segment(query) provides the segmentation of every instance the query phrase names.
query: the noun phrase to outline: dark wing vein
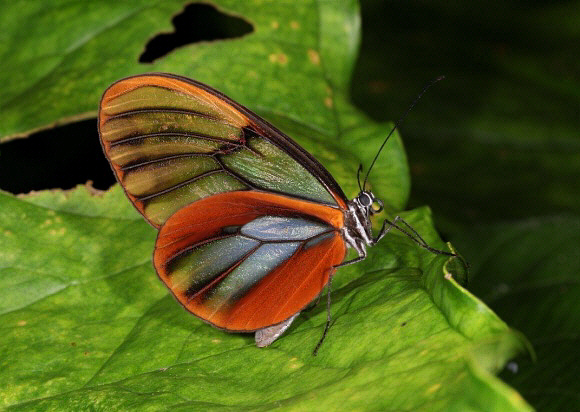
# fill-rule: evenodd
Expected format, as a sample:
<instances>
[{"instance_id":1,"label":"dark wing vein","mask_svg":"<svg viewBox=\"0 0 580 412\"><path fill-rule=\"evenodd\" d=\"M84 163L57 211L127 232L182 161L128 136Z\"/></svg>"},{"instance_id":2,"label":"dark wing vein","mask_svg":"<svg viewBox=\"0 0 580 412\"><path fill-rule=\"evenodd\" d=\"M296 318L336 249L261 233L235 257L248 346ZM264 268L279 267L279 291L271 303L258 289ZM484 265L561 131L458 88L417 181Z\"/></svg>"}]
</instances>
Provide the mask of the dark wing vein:
<instances>
[{"instance_id":1,"label":"dark wing vein","mask_svg":"<svg viewBox=\"0 0 580 412\"><path fill-rule=\"evenodd\" d=\"M210 119L224 124L229 124L229 123L218 117L210 114L192 110L170 108L160 107L154 107L150 108L145 108L129 110L123 112L115 115L110 116L107 121L108 122L114 119L129 117L135 115L150 113L165 113L180 114L197 116Z\"/></svg>"},{"instance_id":2,"label":"dark wing vein","mask_svg":"<svg viewBox=\"0 0 580 412\"><path fill-rule=\"evenodd\" d=\"M161 132L151 133L131 136L111 142L111 147L135 141L144 140L148 138L163 137L168 137L197 138L203 140L225 143L230 145L241 146L245 145L243 141L239 141L216 137L205 134L188 132L169 132L165 133Z\"/></svg>"}]
</instances>

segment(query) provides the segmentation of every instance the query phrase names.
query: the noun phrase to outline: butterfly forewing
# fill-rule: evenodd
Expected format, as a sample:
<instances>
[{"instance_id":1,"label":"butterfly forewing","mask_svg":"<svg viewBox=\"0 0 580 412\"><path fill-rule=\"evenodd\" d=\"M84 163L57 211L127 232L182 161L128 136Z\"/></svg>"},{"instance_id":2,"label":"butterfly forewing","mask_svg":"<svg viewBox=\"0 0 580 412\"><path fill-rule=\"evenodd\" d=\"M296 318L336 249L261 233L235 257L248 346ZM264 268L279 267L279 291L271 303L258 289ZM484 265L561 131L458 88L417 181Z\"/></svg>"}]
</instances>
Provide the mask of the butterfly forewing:
<instances>
[{"instance_id":1,"label":"butterfly forewing","mask_svg":"<svg viewBox=\"0 0 580 412\"><path fill-rule=\"evenodd\" d=\"M175 212L190 203L218 193L242 190L261 190L294 196L337 207L344 207L344 196L335 181L317 161L284 135L250 112L209 87L190 80L162 74L134 76L115 83L104 93L99 114L99 127L102 145L118 179L137 208L152 225L159 227Z\"/></svg>"}]
</instances>

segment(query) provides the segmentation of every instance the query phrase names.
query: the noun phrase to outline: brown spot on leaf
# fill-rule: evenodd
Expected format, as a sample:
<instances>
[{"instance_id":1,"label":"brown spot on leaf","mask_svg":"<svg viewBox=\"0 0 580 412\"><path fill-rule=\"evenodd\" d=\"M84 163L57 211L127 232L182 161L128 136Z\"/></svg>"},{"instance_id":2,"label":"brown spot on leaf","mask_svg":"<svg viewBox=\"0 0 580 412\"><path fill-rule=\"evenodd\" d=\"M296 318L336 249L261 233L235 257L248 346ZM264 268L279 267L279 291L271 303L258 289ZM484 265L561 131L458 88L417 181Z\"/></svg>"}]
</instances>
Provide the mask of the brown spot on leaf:
<instances>
[{"instance_id":1,"label":"brown spot on leaf","mask_svg":"<svg viewBox=\"0 0 580 412\"><path fill-rule=\"evenodd\" d=\"M333 101L332 97L329 96L324 99L324 103L326 107L331 108L333 107Z\"/></svg>"},{"instance_id":2,"label":"brown spot on leaf","mask_svg":"<svg viewBox=\"0 0 580 412\"><path fill-rule=\"evenodd\" d=\"M314 65L319 65L320 63L320 56L318 52L312 49L310 49L307 51L309 59Z\"/></svg>"},{"instance_id":3,"label":"brown spot on leaf","mask_svg":"<svg viewBox=\"0 0 580 412\"><path fill-rule=\"evenodd\" d=\"M284 65L288 63L288 57L283 53L273 53L269 55L269 58L270 62L279 64Z\"/></svg>"}]
</instances>

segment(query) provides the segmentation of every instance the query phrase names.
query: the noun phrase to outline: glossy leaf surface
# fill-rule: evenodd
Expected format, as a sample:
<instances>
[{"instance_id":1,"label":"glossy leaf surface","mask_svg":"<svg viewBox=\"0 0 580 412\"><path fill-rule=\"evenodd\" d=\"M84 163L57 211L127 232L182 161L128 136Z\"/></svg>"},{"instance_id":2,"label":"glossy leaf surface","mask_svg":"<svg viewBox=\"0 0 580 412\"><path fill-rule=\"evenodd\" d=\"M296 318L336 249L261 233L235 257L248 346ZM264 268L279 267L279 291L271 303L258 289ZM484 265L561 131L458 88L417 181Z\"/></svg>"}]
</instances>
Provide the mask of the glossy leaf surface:
<instances>
[{"instance_id":1,"label":"glossy leaf surface","mask_svg":"<svg viewBox=\"0 0 580 412\"><path fill-rule=\"evenodd\" d=\"M407 409L420 410L528 410L520 397L491 374L522 348L520 338L481 303L444 274L445 259L421 250L401 235L389 235L362 264L340 269L335 277L332 309L335 322L317 358L311 354L327 317L323 304L300 316L285 336L267 349L255 348L252 336L223 333L185 312L168 294L151 267L150 252L156 233L129 205L119 187L101 197L93 197L81 187L72 197L47 192L24 200L0 194L2 283L5 297L0 317L5 327L1 402L15 410L69 409L86 404L98 410L146 408L168 408L188 410L210 404L213 410L282 408L287 410L347 408L393 410ZM422 209L403 216L433 244L442 247L431 230L428 210ZM125 212L111 207L125 202ZM40 250L30 255L29 248Z\"/></svg>"}]
</instances>

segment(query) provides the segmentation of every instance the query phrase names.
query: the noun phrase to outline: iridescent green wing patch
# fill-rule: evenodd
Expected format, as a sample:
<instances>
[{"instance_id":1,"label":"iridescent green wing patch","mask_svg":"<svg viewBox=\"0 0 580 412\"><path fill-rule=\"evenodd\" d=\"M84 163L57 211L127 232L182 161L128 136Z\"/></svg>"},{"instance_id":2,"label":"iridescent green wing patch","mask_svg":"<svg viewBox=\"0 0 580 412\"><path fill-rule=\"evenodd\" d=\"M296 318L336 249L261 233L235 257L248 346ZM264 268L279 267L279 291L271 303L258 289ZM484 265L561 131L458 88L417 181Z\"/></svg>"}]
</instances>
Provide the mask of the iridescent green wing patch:
<instances>
[{"instance_id":1,"label":"iridescent green wing patch","mask_svg":"<svg viewBox=\"0 0 580 412\"><path fill-rule=\"evenodd\" d=\"M254 137L248 136L247 145L251 150L237 152L220 156L225 167L237 174L244 177L256 187L265 189L273 192L290 194L305 199L336 206L336 201L324 186L320 184L316 177L282 150L263 138L256 135Z\"/></svg>"},{"instance_id":2,"label":"iridescent green wing patch","mask_svg":"<svg viewBox=\"0 0 580 412\"><path fill-rule=\"evenodd\" d=\"M159 227L174 213L189 203L218 193L241 190L258 190L278 193L337 207L335 182L328 183L315 172L322 167L294 143L283 145L290 139L283 135L277 136L266 122L216 91L195 82L167 75L155 74L127 78L112 85L104 94L99 111L99 130L103 148L119 181L136 207L152 225ZM269 130L267 138L261 130Z\"/></svg>"}]
</instances>

